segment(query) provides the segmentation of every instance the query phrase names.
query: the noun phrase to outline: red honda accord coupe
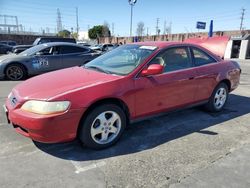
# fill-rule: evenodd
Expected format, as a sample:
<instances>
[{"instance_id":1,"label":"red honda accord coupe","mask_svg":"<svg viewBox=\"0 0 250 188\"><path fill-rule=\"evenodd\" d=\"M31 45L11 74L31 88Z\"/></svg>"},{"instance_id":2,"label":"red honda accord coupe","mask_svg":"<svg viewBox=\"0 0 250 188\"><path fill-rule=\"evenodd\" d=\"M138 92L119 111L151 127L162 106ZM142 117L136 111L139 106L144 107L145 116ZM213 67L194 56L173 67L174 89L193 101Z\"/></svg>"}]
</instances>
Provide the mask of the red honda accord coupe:
<instances>
[{"instance_id":1,"label":"red honda accord coupe","mask_svg":"<svg viewBox=\"0 0 250 188\"><path fill-rule=\"evenodd\" d=\"M236 88L239 84L241 69L235 61L225 61L203 48L192 44L172 42L144 42L125 45L117 48L95 59L84 66L65 69L34 77L16 86L9 95L4 107L9 121L14 127L17 132L36 141L50 143L70 141L77 137L88 147L99 149L113 145L121 136L127 124L132 121L149 117L164 112L196 105L203 105L210 111L216 112L222 110L228 98L228 93Z\"/></svg>"}]
</instances>

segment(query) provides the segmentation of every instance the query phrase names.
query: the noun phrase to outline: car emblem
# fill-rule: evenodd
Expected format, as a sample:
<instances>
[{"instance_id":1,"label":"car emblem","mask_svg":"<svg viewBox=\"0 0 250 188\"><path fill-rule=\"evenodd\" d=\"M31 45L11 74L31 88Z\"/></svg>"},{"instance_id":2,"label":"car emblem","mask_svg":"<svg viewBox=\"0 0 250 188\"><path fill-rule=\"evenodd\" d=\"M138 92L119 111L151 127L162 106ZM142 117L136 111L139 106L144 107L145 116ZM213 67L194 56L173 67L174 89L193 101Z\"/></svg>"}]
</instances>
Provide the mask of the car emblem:
<instances>
[{"instance_id":1,"label":"car emblem","mask_svg":"<svg viewBox=\"0 0 250 188\"><path fill-rule=\"evenodd\" d=\"M10 102L13 107L15 106L17 102L18 102L16 97L12 96L10 98Z\"/></svg>"}]
</instances>

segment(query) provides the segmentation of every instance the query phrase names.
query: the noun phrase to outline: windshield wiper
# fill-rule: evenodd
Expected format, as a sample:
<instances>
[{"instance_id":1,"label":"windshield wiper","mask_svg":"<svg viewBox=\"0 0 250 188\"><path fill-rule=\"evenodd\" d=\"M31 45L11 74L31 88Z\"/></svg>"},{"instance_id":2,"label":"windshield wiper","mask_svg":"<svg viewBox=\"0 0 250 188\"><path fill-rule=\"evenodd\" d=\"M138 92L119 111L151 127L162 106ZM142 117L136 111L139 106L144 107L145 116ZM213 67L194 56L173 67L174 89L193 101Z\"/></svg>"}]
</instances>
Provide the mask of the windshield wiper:
<instances>
[{"instance_id":1,"label":"windshield wiper","mask_svg":"<svg viewBox=\"0 0 250 188\"><path fill-rule=\"evenodd\" d=\"M96 71L103 72L109 74L110 74L112 73L108 71L96 66L83 66L84 68L98 70Z\"/></svg>"}]
</instances>

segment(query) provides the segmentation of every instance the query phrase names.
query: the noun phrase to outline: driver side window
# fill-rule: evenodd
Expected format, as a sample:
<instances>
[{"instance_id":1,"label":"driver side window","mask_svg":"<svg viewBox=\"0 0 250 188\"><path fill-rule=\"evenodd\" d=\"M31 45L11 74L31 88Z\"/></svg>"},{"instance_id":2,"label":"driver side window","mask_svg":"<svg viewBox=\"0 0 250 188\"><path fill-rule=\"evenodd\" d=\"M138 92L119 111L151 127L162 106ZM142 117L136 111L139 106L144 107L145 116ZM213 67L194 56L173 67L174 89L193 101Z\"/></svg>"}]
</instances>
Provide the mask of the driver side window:
<instances>
[{"instance_id":1,"label":"driver side window","mask_svg":"<svg viewBox=\"0 0 250 188\"><path fill-rule=\"evenodd\" d=\"M47 47L49 48L45 48L45 49L40 51L41 54L44 55L52 55L53 53L52 54L53 48L54 47Z\"/></svg>"},{"instance_id":2,"label":"driver side window","mask_svg":"<svg viewBox=\"0 0 250 188\"><path fill-rule=\"evenodd\" d=\"M192 62L187 47L174 47L165 50L159 53L150 63L151 64L159 64L164 66L164 71L162 72L170 72L185 69L191 67L192 67Z\"/></svg>"}]
</instances>

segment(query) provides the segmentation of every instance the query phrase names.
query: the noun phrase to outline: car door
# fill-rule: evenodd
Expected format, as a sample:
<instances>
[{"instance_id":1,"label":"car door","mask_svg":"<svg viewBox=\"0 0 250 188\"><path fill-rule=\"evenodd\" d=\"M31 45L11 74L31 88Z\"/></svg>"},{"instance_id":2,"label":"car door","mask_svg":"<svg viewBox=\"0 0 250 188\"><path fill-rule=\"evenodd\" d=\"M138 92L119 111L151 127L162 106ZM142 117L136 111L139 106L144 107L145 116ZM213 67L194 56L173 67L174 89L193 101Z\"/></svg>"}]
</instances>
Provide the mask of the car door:
<instances>
[{"instance_id":1,"label":"car door","mask_svg":"<svg viewBox=\"0 0 250 188\"><path fill-rule=\"evenodd\" d=\"M219 64L216 59L201 49L194 47L191 48L191 53L193 57L196 73L197 71L196 79L198 82L198 87L197 91L195 95L195 100L198 101L202 101L208 99L211 95L214 89L217 84L217 78L219 74L218 69Z\"/></svg>"},{"instance_id":2,"label":"car door","mask_svg":"<svg viewBox=\"0 0 250 188\"><path fill-rule=\"evenodd\" d=\"M37 73L46 72L60 69L61 67L62 69L62 61L61 56L58 52L58 48L57 46L53 46L44 49L35 54L34 60L32 62L35 69Z\"/></svg>"},{"instance_id":3,"label":"car door","mask_svg":"<svg viewBox=\"0 0 250 188\"><path fill-rule=\"evenodd\" d=\"M194 100L194 95L197 88L197 83L195 79L196 71L192 67L192 63L190 53L188 47L174 47L165 50L158 54L149 64L162 64L164 67L164 72L161 74L145 77L138 76L135 80L135 88L139 89L137 90L135 99L136 113L137 116L141 116L165 110L168 110L183 106L192 103Z\"/></svg>"},{"instance_id":4,"label":"car door","mask_svg":"<svg viewBox=\"0 0 250 188\"><path fill-rule=\"evenodd\" d=\"M64 68L66 68L76 66L80 66L93 59L91 52L91 51L89 48L73 46L69 46L65 45L60 47L60 53L62 56L62 60Z\"/></svg>"}]
</instances>

